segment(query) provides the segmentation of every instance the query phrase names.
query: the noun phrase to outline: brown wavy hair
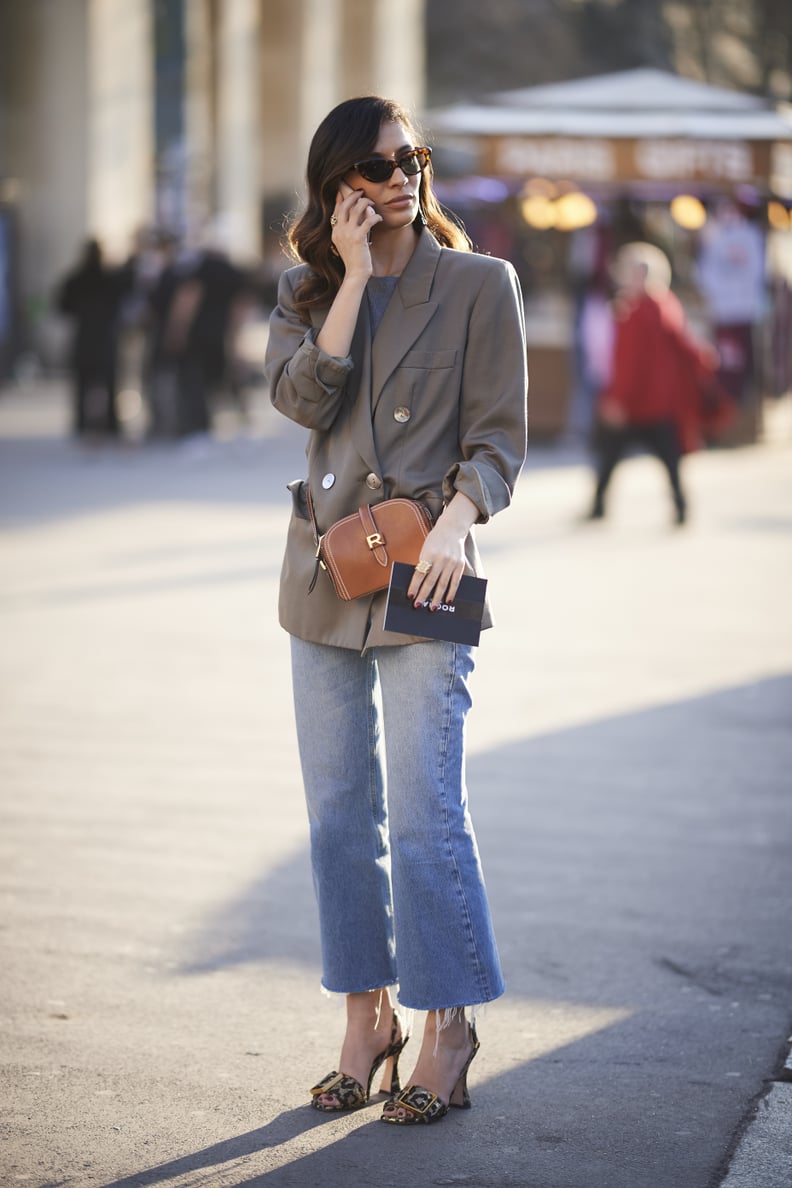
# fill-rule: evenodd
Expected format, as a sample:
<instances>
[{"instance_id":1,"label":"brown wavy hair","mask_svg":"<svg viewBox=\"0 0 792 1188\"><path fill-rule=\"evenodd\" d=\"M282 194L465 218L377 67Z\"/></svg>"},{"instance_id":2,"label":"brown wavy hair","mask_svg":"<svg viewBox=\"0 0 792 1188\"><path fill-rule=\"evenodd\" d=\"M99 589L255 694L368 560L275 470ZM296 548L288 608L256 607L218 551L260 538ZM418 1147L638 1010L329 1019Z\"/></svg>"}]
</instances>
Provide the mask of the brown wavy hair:
<instances>
[{"instance_id":1,"label":"brown wavy hair","mask_svg":"<svg viewBox=\"0 0 792 1188\"><path fill-rule=\"evenodd\" d=\"M335 107L325 118L316 130L309 150L306 175L308 197L306 209L295 220L287 232L287 243L294 260L309 264L311 271L295 293L297 310L305 317L309 309L330 304L338 290L344 275L344 264L332 248L330 218L334 210L339 181L350 171L352 162L363 160L374 152L382 124L402 123L416 145L416 126L403 107L394 101L374 96L349 99ZM431 186L432 163L420 174L419 193L419 213L415 221L416 230L425 224L441 245L461 250L472 251L472 245L464 229L447 215L437 201Z\"/></svg>"}]
</instances>

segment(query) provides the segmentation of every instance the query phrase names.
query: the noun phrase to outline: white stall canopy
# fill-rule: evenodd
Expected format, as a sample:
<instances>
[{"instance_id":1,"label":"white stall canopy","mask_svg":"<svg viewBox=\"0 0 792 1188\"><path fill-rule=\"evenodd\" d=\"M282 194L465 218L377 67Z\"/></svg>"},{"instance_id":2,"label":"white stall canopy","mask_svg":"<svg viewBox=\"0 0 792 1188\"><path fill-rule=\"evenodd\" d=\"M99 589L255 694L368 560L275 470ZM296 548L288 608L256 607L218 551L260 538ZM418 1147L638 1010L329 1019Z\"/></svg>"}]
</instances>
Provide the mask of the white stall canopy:
<instances>
[{"instance_id":1,"label":"white stall canopy","mask_svg":"<svg viewBox=\"0 0 792 1188\"><path fill-rule=\"evenodd\" d=\"M445 152L455 171L505 177L575 178L582 183L667 182L700 182L712 185L750 184L792 198L792 108L784 109L762 97L704 84L655 69L637 69L608 75L493 94L478 104L458 104L429 111L424 119L431 137Z\"/></svg>"}]
</instances>

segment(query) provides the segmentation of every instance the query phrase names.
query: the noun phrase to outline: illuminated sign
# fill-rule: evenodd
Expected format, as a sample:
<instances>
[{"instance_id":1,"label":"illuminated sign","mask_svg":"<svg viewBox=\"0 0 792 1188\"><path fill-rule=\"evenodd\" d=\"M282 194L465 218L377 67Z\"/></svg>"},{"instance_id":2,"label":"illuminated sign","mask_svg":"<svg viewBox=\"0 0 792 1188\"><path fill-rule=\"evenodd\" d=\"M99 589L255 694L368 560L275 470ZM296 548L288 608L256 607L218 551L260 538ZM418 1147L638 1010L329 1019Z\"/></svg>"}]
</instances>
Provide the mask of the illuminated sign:
<instances>
[{"instance_id":1,"label":"illuminated sign","mask_svg":"<svg viewBox=\"0 0 792 1188\"><path fill-rule=\"evenodd\" d=\"M564 137L505 136L482 139L482 169L501 176L539 177L597 182L637 180L670 181L702 181L728 183L750 182L768 176L770 144L736 140L699 140L678 138L614 139Z\"/></svg>"},{"instance_id":2,"label":"illuminated sign","mask_svg":"<svg viewBox=\"0 0 792 1188\"><path fill-rule=\"evenodd\" d=\"M574 176L594 180L608 180L616 176L616 159L613 146L610 141L598 139L585 140L561 138L526 138L511 137L499 139L497 143L495 169L496 173L559 177Z\"/></svg>"},{"instance_id":3,"label":"illuminated sign","mask_svg":"<svg viewBox=\"0 0 792 1188\"><path fill-rule=\"evenodd\" d=\"M634 157L637 175L653 179L671 179L696 178L719 179L737 182L749 180L753 177L753 157L750 144L738 141L712 141L648 139L636 141L634 145Z\"/></svg>"}]
</instances>

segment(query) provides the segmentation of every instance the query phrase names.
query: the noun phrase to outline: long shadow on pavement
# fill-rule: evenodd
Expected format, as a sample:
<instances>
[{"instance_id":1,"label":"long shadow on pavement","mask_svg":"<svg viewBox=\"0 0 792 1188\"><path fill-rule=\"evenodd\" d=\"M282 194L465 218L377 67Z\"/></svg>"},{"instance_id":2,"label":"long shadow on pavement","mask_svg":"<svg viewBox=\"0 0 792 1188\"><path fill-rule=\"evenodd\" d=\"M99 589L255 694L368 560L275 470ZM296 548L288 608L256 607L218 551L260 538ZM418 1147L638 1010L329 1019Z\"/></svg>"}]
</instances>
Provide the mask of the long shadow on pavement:
<instances>
[{"instance_id":1,"label":"long shadow on pavement","mask_svg":"<svg viewBox=\"0 0 792 1188\"><path fill-rule=\"evenodd\" d=\"M142 1171L137 1172L105 1184L102 1188L145 1188L149 1185L165 1184L170 1180L195 1171L220 1167L228 1163L279 1145L328 1121L315 1111L302 1108L284 1113L265 1126L249 1132L212 1145L201 1150Z\"/></svg>"},{"instance_id":2,"label":"long shadow on pavement","mask_svg":"<svg viewBox=\"0 0 792 1188\"><path fill-rule=\"evenodd\" d=\"M790 1020L792 965L788 947L792 808L787 775L792 766L792 676L778 677L517 742L472 757L469 774L472 802L510 989L501 1010L512 1066L474 1086L475 1110L469 1115L452 1114L428 1141L455 1182L563 1188L709 1188L749 1104L775 1069ZM307 856L300 854L219 910L193 942L181 973L193 975L242 962L298 961L315 968L316 950L311 921L295 935L291 922L311 914ZM266 1172L268 1184L293 1184L413 1180L424 1156L404 1135L378 1125L361 1127L337 1142ZM146 1184L287 1142L315 1125L309 1110L296 1110L255 1131L175 1161L112 1185ZM288 926L281 906L291 903Z\"/></svg>"}]
</instances>

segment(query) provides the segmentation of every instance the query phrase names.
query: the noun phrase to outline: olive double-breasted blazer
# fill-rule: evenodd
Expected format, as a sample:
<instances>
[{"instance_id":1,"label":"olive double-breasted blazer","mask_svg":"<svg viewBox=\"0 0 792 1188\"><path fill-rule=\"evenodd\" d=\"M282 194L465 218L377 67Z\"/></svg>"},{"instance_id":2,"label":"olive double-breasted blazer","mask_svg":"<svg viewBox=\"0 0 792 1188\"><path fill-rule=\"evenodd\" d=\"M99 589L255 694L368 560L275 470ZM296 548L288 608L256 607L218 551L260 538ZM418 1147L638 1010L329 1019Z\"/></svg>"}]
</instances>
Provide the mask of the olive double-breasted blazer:
<instances>
[{"instance_id":1,"label":"olive double-breasted blazer","mask_svg":"<svg viewBox=\"0 0 792 1188\"><path fill-rule=\"evenodd\" d=\"M442 248L427 230L423 230L372 341L367 302L363 300L349 356L335 359L318 348L315 341L327 310L313 312L310 327L295 311L294 294L307 266L288 269L279 280L278 304L271 317L265 371L274 407L309 430L307 479L291 482L292 511L281 578L279 618L285 630L305 640L361 650L377 645L409 643L412 637L383 631L385 593L348 602L340 601L323 569L309 593L315 570L315 545L305 499L305 482L310 486L320 533L361 506L400 496L424 501L435 518L458 489L477 505L480 524L508 505L525 456L527 379L523 308L518 280L511 265L499 259ZM467 572L481 576L481 565L472 531L466 544ZM486 607L484 625L491 625L490 613Z\"/></svg>"}]
</instances>

